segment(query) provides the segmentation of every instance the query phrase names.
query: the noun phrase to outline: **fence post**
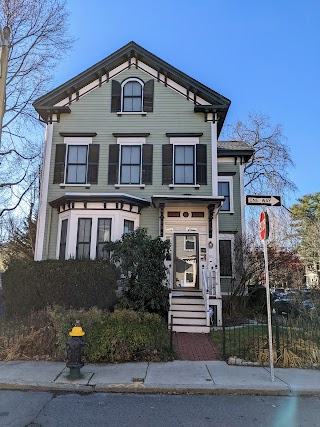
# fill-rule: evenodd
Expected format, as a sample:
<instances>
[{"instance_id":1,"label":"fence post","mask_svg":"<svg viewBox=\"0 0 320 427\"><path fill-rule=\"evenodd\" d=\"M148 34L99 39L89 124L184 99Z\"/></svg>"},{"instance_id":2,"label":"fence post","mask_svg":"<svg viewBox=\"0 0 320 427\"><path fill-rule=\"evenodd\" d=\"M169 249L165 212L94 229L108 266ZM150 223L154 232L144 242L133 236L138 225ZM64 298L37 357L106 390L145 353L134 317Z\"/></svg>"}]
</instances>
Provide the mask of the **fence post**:
<instances>
[{"instance_id":1,"label":"fence post","mask_svg":"<svg viewBox=\"0 0 320 427\"><path fill-rule=\"evenodd\" d=\"M223 359L226 360L226 343L225 330L224 315L222 318L222 343L223 349L222 347L223 355Z\"/></svg>"},{"instance_id":2,"label":"fence post","mask_svg":"<svg viewBox=\"0 0 320 427\"><path fill-rule=\"evenodd\" d=\"M170 351L172 354L173 348L173 315L171 315L171 319L170 334Z\"/></svg>"}]
</instances>

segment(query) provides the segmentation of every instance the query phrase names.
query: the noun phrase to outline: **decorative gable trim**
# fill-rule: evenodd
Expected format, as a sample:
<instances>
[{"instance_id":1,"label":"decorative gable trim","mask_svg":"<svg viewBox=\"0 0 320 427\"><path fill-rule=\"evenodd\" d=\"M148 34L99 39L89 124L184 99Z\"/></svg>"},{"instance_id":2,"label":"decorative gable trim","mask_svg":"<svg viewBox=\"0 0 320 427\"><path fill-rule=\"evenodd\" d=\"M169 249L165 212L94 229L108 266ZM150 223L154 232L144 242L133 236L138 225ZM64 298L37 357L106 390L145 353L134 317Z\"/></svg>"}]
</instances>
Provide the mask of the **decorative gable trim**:
<instances>
[{"instance_id":1,"label":"decorative gable trim","mask_svg":"<svg viewBox=\"0 0 320 427\"><path fill-rule=\"evenodd\" d=\"M221 130L226 113L231 102L226 98L197 81L146 50L133 42L131 42L126 45L106 58L80 74L47 94L36 100L33 105L42 117L46 120L43 116L43 106L60 107L64 107L79 99L83 95L107 82L125 70L133 66L137 69L140 69L150 75L159 82L160 82L185 96L189 100L193 101L195 105L218 105L221 110L220 119L218 125L218 133Z\"/></svg>"}]
</instances>

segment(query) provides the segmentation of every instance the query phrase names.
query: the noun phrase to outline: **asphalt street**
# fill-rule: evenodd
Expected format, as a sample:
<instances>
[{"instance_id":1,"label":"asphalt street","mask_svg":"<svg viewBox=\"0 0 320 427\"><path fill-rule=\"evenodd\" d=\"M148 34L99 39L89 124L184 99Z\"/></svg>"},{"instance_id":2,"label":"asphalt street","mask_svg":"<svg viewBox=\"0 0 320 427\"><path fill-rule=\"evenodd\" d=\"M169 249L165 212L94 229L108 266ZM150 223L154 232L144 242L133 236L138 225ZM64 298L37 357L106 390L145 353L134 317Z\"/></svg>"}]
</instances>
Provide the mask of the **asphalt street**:
<instances>
[{"instance_id":1,"label":"asphalt street","mask_svg":"<svg viewBox=\"0 0 320 427\"><path fill-rule=\"evenodd\" d=\"M96 393L90 394L53 394L48 392L18 391L0 391L0 426L21 427L54 427L65 426L69 427L108 426L171 427L193 427L197 426L224 427L306 427L319 426L320 412L320 397L237 396L233 395L224 396L214 395L164 395Z\"/></svg>"}]
</instances>

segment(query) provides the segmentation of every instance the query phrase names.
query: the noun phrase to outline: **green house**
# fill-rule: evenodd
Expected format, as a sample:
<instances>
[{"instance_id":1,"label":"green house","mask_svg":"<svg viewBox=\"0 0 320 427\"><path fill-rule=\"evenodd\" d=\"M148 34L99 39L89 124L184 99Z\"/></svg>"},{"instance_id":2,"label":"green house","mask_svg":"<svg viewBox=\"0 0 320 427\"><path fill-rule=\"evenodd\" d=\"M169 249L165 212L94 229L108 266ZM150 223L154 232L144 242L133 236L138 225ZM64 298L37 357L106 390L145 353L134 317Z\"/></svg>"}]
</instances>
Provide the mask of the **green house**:
<instances>
[{"instance_id":1,"label":"green house","mask_svg":"<svg viewBox=\"0 0 320 427\"><path fill-rule=\"evenodd\" d=\"M171 240L171 259L166 261L170 286L170 315L176 331L209 332L211 313L219 326L222 320L222 295L228 292L235 276L232 254L235 234L242 232L244 220L244 165L252 154L251 148L241 141L217 141L231 101L183 73L132 41L103 60L37 100L33 105L46 125L46 129L35 259L67 259L71 257L85 257L93 259L104 256L104 242L116 239L138 227L145 227L151 235Z\"/></svg>"}]
</instances>

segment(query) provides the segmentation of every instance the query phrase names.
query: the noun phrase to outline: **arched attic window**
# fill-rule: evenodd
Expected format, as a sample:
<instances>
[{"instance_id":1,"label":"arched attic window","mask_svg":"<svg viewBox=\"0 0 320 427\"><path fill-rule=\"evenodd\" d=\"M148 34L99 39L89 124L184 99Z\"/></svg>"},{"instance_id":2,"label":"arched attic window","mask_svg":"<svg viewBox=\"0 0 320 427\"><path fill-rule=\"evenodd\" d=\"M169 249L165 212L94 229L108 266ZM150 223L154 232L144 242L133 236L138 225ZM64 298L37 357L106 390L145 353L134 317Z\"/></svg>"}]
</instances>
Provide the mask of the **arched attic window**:
<instances>
[{"instance_id":1,"label":"arched attic window","mask_svg":"<svg viewBox=\"0 0 320 427\"><path fill-rule=\"evenodd\" d=\"M112 79L111 112L126 113L144 113L153 111L154 83L154 79L144 82L137 78L132 77L125 80L121 83Z\"/></svg>"},{"instance_id":2,"label":"arched attic window","mask_svg":"<svg viewBox=\"0 0 320 427\"><path fill-rule=\"evenodd\" d=\"M144 84L140 80L134 79L128 79L122 83L122 101L121 99L122 109L120 109L124 112L139 112L144 110L142 108L143 104L143 88Z\"/></svg>"}]
</instances>

